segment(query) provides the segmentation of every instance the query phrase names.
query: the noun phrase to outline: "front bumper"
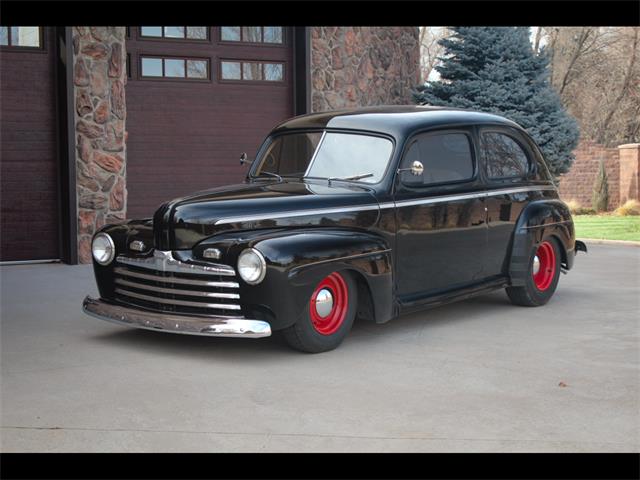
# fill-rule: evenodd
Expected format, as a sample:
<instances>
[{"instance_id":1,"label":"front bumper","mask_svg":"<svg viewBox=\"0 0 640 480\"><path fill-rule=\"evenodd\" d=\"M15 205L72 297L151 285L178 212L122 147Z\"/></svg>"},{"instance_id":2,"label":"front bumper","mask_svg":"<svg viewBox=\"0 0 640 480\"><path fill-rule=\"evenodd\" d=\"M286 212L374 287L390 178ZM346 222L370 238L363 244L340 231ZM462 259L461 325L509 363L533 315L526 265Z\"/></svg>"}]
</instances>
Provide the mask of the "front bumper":
<instances>
[{"instance_id":1,"label":"front bumper","mask_svg":"<svg viewBox=\"0 0 640 480\"><path fill-rule=\"evenodd\" d=\"M138 328L174 333L208 336L255 338L267 337L271 335L271 329L269 323L259 320L217 317L205 317L178 315L151 312L115 304L88 296L83 301L82 308L85 313L94 317L121 325Z\"/></svg>"}]
</instances>

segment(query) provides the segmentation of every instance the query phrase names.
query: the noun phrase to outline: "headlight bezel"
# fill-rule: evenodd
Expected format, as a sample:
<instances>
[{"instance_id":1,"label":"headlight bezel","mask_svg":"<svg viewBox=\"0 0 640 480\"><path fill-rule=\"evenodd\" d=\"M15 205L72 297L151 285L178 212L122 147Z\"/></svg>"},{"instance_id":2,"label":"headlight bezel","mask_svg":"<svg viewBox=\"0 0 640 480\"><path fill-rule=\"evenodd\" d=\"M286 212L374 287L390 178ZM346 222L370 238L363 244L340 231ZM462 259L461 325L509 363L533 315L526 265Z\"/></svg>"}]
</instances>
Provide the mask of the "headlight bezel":
<instances>
[{"instance_id":1,"label":"headlight bezel","mask_svg":"<svg viewBox=\"0 0 640 480\"><path fill-rule=\"evenodd\" d=\"M266 262L262 253L258 250L252 247L250 247L243 250L238 257L237 263L237 267L238 273L240 277L245 282L250 285L256 285L262 282L266 275ZM241 260L247 255L255 255L258 260L258 264L260 267L260 271L259 275L255 279L247 278L243 275L241 267Z\"/></svg>"},{"instance_id":2,"label":"headlight bezel","mask_svg":"<svg viewBox=\"0 0 640 480\"><path fill-rule=\"evenodd\" d=\"M91 249L92 257L99 265L106 266L112 262L115 257L115 245L113 240L111 236L104 232L100 232L93 237L91 244ZM106 239L107 243L107 247L104 249L110 252L106 260L100 260L95 252L95 244L97 240L102 238Z\"/></svg>"}]
</instances>

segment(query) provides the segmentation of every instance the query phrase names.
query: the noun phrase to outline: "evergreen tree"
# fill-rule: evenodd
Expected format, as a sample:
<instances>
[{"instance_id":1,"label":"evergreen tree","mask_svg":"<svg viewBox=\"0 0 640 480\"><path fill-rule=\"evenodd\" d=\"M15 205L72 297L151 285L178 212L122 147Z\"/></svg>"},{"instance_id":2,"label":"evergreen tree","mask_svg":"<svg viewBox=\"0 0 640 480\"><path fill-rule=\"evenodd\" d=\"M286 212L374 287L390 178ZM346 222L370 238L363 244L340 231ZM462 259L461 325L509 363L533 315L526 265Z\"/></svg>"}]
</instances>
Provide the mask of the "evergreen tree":
<instances>
[{"instance_id":1,"label":"evergreen tree","mask_svg":"<svg viewBox=\"0 0 640 480\"><path fill-rule=\"evenodd\" d=\"M414 99L417 103L477 110L505 116L524 127L538 144L553 175L558 175L567 171L574 159L572 152L578 143L579 135L577 123L565 110L558 95L552 88L548 80L548 59L545 51L536 56L528 39L530 34L528 27L453 27L451 36L440 41L445 50L442 62L436 69L442 79L419 86L414 94Z\"/></svg>"}]
</instances>

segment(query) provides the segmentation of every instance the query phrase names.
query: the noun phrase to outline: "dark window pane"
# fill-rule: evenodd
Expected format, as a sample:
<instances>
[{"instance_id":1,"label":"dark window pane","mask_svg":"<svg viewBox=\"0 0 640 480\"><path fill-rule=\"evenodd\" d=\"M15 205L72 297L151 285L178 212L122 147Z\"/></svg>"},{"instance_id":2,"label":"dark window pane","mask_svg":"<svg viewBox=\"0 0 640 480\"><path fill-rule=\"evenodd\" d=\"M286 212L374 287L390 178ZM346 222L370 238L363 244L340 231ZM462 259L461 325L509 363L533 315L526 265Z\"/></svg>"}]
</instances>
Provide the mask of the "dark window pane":
<instances>
[{"instance_id":1,"label":"dark window pane","mask_svg":"<svg viewBox=\"0 0 640 480\"><path fill-rule=\"evenodd\" d=\"M8 45L8 27L0 27L0 45Z\"/></svg>"},{"instance_id":2,"label":"dark window pane","mask_svg":"<svg viewBox=\"0 0 640 480\"><path fill-rule=\"evenodd\" d=\"M208 78L208 62L205 60L187 60L187 77L192 78L200 78L204 79Z\"/></svg>"},{"instance_id":3,"label":"dark window pane","mask_svg":"<svg viewBox=\"0 0 640 480\"><path fill-rule=\"evenodd\" d=\"M466 180L473 178L473 164L469 139L465 134L457 133L449 133L447 134L427 134L418 136L409 149L402 162L402 168L410 168L414 161L420 161L424 167L424 173L420 176L413 175L409 172L402 172L402 179L404 183L415 184L434 184Z\"/></svg>"},{"instance_id":4,"label":"dark window pane","mask_svg":"<svg viewBox=\"0 0 640 480\"><path fill-rule=\"evenodd\" d=\"M185 61L182 59L165 59L165 77L184 78L185 76Z\"/></svg>"},{"instance_id":5,"label":"dark window pane","mask_svg":"<svg viewBox=\"0 0 640 480\"><path fill-rule=\"evenodd\" d=\"M221 64L221 71L222 79L241 80L241 66L240 62L232 62L223 61Z\"/></svg>"},{"instance_id":6,"label":"dark window pane","mask_svg":"<svg viewBox=\"0 0 640 480\"><path fill-rule=\"evenodd\" d=\"M192 39L201 39L205 40L208 38L207 35L207 31L208 27L187 27L187 38Z\"/></svg>"},{"instance_id":7,"label":"dark window pane","mask_svg":"<svg viewBox=\"0 0 640 480\"><path fill-rule=\"evenodd\" d=\"M524 177L528 170L528 160L526 154L517 142L509 136L499 133L484 133L482 137L483 152L485 160L487 171L490 178L517 177Z\"/></svg>"},{"instance_id":8,"label":"dark window pane","mask_svg":"<svg viewBox=\"0 0 640 480\"><path fill-rule=\"evenodd\" d=\"M240 41L240 27L221 27L221 39L224 41Z\"/></svg>"},{"instance_id":9,"label":"dark window pane","mask_svg":"<svg viewBox=\"0 0 640 480\"><path fill-rule=\"evenodd\" d=\"M264 79L268 81L283 81L283 64L268 63L264 63Z\"/></svg>"},{"instance_id":10,"label":"dark window pane","mask_svg":"<svg viewBox=\"0 0 640 480\"><path fill-rule=\"evenodd\" d=\"M177 27L165 26L164 29L164 36L168 38L185 38L185 28L183 27Z\"/></svg>"},{"instance_id":11,"label":"dark window pane","mask_svg":"<svg viewBox=\"0 0 640 480\"><path fill-rule=\"evenodd\" d=\"M264 43L283 43L282 36L282 27L264 27Z\"/></svg>"},{"instance_id":12,"label":"dark window pane","mask_svg":"<svg viewBox=\"0 0 640 480\"><path fill-rule=\"evenodd\" d=\"M142 75L152 77L162 77L162 59L158 58L142 58Z\"/></svg>"},{"instance_id":13,"label":"dark window pane","mask_svg":"<svg viewBox=\"0 0 640 480\"><path fill-rule=\"evenodd\" d=\"M39 33L40 31L39 27L11 27L11 45L15 46L32 47L40 47L40 37Z\"/></svg>"},{"instance_id":14,"label":"dark window pane","mask_svg":"<svg viewBox=\"0 0 640 480\"><path fill-rule=\"evenodd\" d=\"M143 36L158 37L162 37L162 27L158 26L157 27L151 26L144 26L146 27L141 27L141 35Z\"/></svg>"},{"instance_id":15,"label":"dark window pane","mask_svg":"<svg viewBox=\"0 0 640 480\"><path fill-rule=\"evenodd\" d=\"M262 42L261 33L261 27L242 27L242 40L245 42L259 43Z\"/></svg>"},{"instance_id":16,"label":"dark window pane","mask_svg":"<svg viewBox=\"0 0 640 480\"><path fill-rule=\"evenodd\" d=\"M243 63L243 80L262 80L262 64L258 63L250 63L246 62L248 63Z\"/></svg>"}]
</instances>

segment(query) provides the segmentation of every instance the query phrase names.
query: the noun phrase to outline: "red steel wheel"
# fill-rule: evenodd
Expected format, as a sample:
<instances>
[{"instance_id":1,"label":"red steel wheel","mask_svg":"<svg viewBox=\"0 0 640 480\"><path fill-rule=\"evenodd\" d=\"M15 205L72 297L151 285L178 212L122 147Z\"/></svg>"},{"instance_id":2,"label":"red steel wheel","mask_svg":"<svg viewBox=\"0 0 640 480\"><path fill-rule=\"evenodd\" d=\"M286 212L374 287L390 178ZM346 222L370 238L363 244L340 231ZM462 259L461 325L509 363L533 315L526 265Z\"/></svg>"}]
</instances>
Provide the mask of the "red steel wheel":
<instances>
[{"instance_id":1,"label":"red steel wheel","mask_svg":"<svg viewBox=\"0 0 640 480\"><path fill-rule=\"evenodd\" d=\"M314 328L317 332L323 335L330 335L336 332L340 327L344 321L348 310L348 290L346 282L340 273L334 272L327 276L318 284L311 297L309 304L310 317Z\"/></svg>"},{"instance_id":2,"label":"red steel wheel","mask_svg":"<svg viewBox=\"0 0 640 480\"><path fill-rule=\"evenodd\" d=\"M533 258L532 273L535 286L539 291L543 291L547 290L553 281L556 269L556 255L553 247L549 241L544 241L539 245Z\"/></svg>"}]
</instances>

